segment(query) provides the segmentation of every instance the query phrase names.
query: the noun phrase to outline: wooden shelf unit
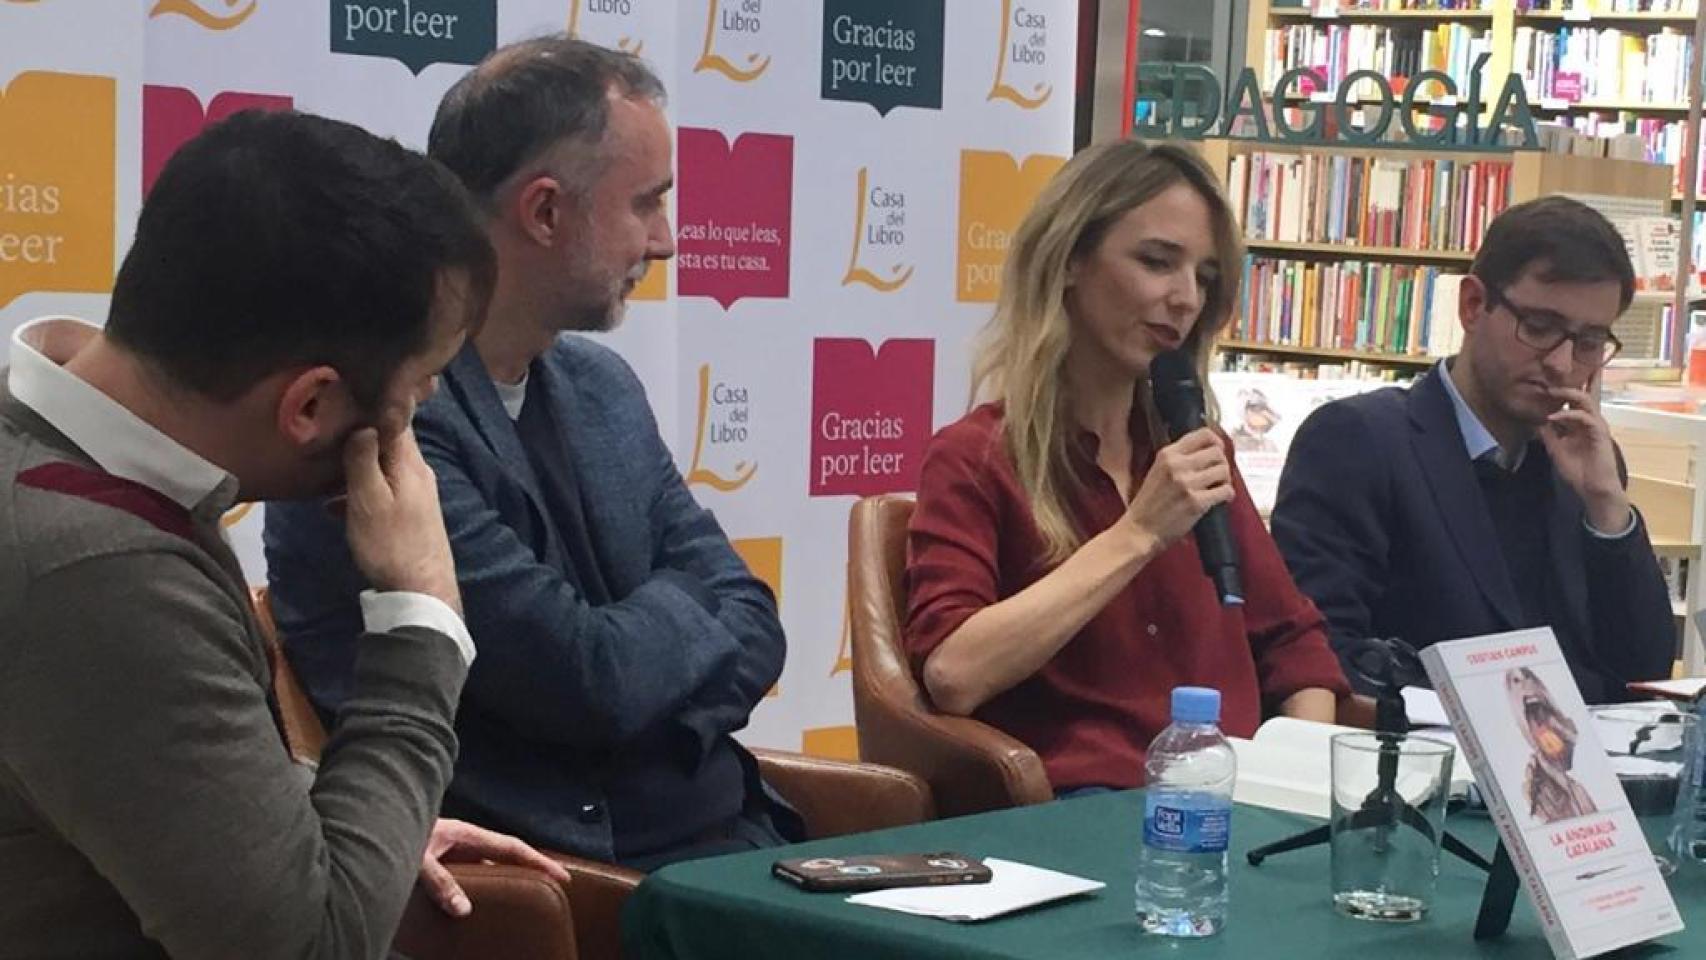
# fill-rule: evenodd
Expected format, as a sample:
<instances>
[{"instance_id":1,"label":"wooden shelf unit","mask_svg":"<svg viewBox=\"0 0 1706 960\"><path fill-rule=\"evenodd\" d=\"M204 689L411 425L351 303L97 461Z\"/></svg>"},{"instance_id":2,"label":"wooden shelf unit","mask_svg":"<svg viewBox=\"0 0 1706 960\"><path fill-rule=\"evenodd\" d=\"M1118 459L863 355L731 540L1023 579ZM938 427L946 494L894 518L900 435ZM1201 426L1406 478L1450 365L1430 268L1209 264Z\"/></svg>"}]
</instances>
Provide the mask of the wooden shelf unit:
<instances>
[{"instance_id":1,"label":"wooden shelf unit","mask_svg":"<svg viewBox=\"0 0 1706 960\"><path fill-rule=\"evenodd\" d=\"M1518 23L1527 22L1574 25L1613 24L1637 24L1661 27L1665 26L1692 27L1696 17L1696 13L1654 12L1603 12L1595 11L1584 14L1554 11L1515 12L1515 18Z\"/></svg>"},{"instance_id":2,"label":"wooden shelf unit","mask_svg":"<svg viewBox=\"0 0 1706 960\"><path fill-rule=\"evenodd\" d=\"M1510 204L1551 194L1602 195L1648 199L1667 204L1671 193L1671 170L1664 165L1528 151L1421 152L1414 149L1392 150L1379 146L1338 146L1228 139L1200 140L1199 152L1224 183L1232 157L1242 153L1337 153L1355 156L1396 156L1411 159L1423 156L1452 159L1499 160L1511 163ZM1254 254L1279 259L1367 259L1440 265L1465 271L1475 255L1473 251L1372 247L1324 243L1302 243L1246 238L1246 248ZM1335 360L1349 359L1424 366L1433 359L1385 352L1290 346L1256 342L1228 341L1221 348L1233 352L1260 352Z\"/></svg>"},{"instance_id":3,"label":"wooden shelf unit","mask_svg":"<svg viewBox=\"0 0 1706 960\"><path fill-rule=\"evenodd\" d=\"M1489 36L1490 57L1482 75L1489 79L1494 101L1503 77L1511 72L1517 25L1553 28L1599 24L1657 30L1667 27L1688 28L1695 24L1695 14L1669 13L1590 13L1585 17L1553 11L1517 12L1515 0L1493 0L1485 8L1470 10L1341 10L1332 15L1316 14L1311 9L1277 5L1268 0L1249 0L1245 50L1248 64L1258 70L1258 78L1266 90L1275 78L1260 76L1266 32L1270 27L1303 23L1330 24L1337 21L1406 23L1424 26L1440 23L1465 23L1485 26ZM1627 101L1586 102L1561 106L1552 103L1543 109L1540 97L1530 96L1530 102L1537 112L1556 113L1611 111L1670 115L1687 113L1688 104L1650 104ZM1495 103L1485 102L1482 113L1490 118Z\"/></svg>"},{"instance_id":4,"label":"wooden shelf unit","mask_svg":"<svg viewBox=\"0 0 1706 960\"><path fill-rule=\"evenodd\" d=\"M1230 340L1222 340L1216 348L1230 352L1268 354L1326 361L1353 360L1376 364L1412 368L1427 368L1442 358L1424 355L1395 354L1380 351L1309 347Z\"/></svg>"},{"instance_id":5,"label":"wooden shelf unit","mask_svg":"<svg viewBox=\"0 0 1706 960\"><path fill-rule=\"evenodd\" d=\"M1473 251L1431 250L1396 247L1376 247L1344 244L1287 242L1246 238L1244 243L1248 249L1255 252L1294 255L1298 256L1323 255L1346 259L1368 259L1431 263L1457 263L1466 264L1473 260Z\"/></svg>"},{"instance_id":6,"label":"wooden shelf unit","mask_svg":"<svg viewBox=\"0 0 1706 960\"><path fill-rule=\"evenodd\" d=\"M1274 20L1295 21L1316 21L1320 22L1347 21L1458 22L1482 20L1491 21L1497 14L1492 10L1384 10L1340 9L1330 13L1318 13L1308 8L1291 8L1279 6L1270 6L1270 15Z\"/></svg>"}]
</instances>

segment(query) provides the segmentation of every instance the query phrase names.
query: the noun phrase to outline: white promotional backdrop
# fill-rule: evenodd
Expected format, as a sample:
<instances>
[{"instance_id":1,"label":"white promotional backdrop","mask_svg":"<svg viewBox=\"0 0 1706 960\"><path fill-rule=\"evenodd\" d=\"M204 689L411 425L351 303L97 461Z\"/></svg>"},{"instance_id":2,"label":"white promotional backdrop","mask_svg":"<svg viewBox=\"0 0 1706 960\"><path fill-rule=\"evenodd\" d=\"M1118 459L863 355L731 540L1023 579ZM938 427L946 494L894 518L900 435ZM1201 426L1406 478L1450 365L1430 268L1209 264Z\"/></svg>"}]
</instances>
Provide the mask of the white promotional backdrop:
<instances>
[{"instance_id":1,"label":"white promotional backdrop","mask_svg":"<svg viewBox=\"0 0 1706 960\"><path fill-rule=\"evenodd\" d=\"M208 121L245 107L293 107L350 121L421 148L440 96L493 45L558 29L639 53L665 80L677 136L678 187L673 199L680 257L641 286L620 329L605 338L637 369L690 489L719 519L749 564L778 591L790 649L784 676L745 736L758 744L849 756L853 750L845 622L846 519L857 496L912 490L928 436L966 410L970 338L988 317L1008 236L1037 190L1071 150L1077 0L102 0L0 0L0 333L38 315L67 312L99 323L146 185L170 151ZM262 581L258 510L232 517L231 534L255 581Z\"/></svg>"}]
</instances>

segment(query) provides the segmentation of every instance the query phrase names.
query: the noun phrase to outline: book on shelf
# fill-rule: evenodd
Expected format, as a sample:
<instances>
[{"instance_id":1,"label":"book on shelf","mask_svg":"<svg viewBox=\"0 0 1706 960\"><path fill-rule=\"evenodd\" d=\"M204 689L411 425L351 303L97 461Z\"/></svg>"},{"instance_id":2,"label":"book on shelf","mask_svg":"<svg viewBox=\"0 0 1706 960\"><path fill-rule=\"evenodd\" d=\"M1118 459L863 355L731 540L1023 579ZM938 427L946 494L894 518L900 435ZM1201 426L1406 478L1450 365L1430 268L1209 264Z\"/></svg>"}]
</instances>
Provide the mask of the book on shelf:
<instances>
[{"instance_id":1,"label":"book on shelf","mask_svg":"<svg viewBox=\"0 0 1706 960\"><path fill-rule=\"evenodd\" d=\"M1366 12L1435 11L1473 11L1490 9L1490 0L1309 0L1305 2L1274 5L1271 9L1277 12L1306 9L1317 15L1330 16L1341 13Z\"/></svg>"},{"instance_id":2,"label":"book on shelf","mask_svg":"<svg viewBox=\"0 0 1706 960\"><path fill-rule=\"evenodd\" d=\"M1448 73L1459 90L1467 91L1474 63L1480 54L1491 52L1491 39L1486 29L1459 23L1443 23L1431 26L1352 23L1322 25L1305 23L1268 28L1265 35L1263 73L1265 84L1271 88L1286 70L1312 67L1320 72L1325 91L1336 90L1347 75L1358 70L1374 70L1393 80L1394 95L1401 94L1404 79L1427 69ZM1372 95L1376 92L1372 84L1365 90L1352 93ZM1307 86L1297 88L1300 93L1317 92Z\"/></svg>"},{"instance_id":3,"label":"book on shelf","mask_svg":"<svg viewBox=\"0 0 1706 960\"><path fill-rule=\"evenodd\" d=\"M1652 161L1650 146L1646 138L1636 133L1625 133L1621 124L1612 125L1601 123L1590 115L1586 118L1572 118L1571 123L1553 122L1536 124L1536 132L1542 150L1552 153L1580 156L1629 160L1640 162Z\"/></svg>"},{"instance_id":4,"label":"book on shelf","mask_svg":"<svg viewBox=\"0 0 1706 960\"><path fill-rule=\"evenodd\" d=\"M1633 237L1632 259L1636 277L1636 289L1645 292L1669 292L1674 290L1679 264L1680 229L1676 217L1642 217L1629 222L1626 228Z\"/></svg>"},{"instance_id":5,"label":"book on shelf","mask_svg":"<svg viewBox=\"0 0 1706 960\"><path fill-rule=\"evenodd\" d=\"M1421 157L1413 159L1387 155L1354 156L1255 151L1235 154L1229 162L1226 186L1234 212L1244 225L1246 239L1294 243L1319 243L1448 252L1473 250L1489 222L1510 203L1511 164L1508 159L1473 160Z\"/></svg>"},{"instance_id":6,"label":"book on shelf","mask_svg":"<svg viewBox=\"0 0 1706 960\"><path fill-rule=\"evenodd\" d=\"M1572 13L1610 15L1634 13L1670 13L1682 15L1693 15L1696 10L1696 0L1517 0L1517 13Z\"/></svg>"},{"instance_id":7,"label":"book on shelf","mask_svg":"<svg viewBox=\"0 0 1706 960\"><path fill-rule=\"evenodd\" d=\"M1463 334L1457 319L1457 290L1462 276L1432 266L1352 260L1293 260L1250 254L1245 257L1240 303L1228 336L1245 343L1417 356L1446 356L1456 352Z\"/></svg>"},{"instance_id":8,"label":"book on shelf","mask_svg":"<svg viewBox=\"0 0 1706 960\"><path fill-rule=\"evenodd\" d=\"M1590 957L1682 929L1682 921L1551 629L1540 628L1429 645L1420 655L1521 881L1539 917L1555 957Z\"/></svg>"},{"instance_id":9,"label":"book on shelf","mask_svg":"<svg viewBox=\"0 0 1706 960\"><path fill-rule=\"evenodd\" d=\"M1513 35L1512 69L1523 76L1530 101L1603 102L1673 106L1685 103L1692 36L1668 25L1655 30L1589 26L1537 27L1519 25Z\"/></svg>"}]
</instances>

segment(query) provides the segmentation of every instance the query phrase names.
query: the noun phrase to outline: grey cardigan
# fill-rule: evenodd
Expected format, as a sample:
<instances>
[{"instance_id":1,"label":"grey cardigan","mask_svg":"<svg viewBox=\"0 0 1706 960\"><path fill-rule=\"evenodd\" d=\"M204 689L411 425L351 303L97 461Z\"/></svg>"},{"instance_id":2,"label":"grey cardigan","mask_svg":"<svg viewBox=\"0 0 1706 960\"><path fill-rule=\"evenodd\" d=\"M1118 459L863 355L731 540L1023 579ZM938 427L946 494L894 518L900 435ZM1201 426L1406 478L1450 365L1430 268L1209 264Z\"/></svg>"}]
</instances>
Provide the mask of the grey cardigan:
<instances>
[{"instance_id":1,"label":"grey cardigan","mask_svg":"<svg viewBox=\"0 0 1706 960\"><path fill-rule=\"evenodd\" d=\"M467 669L452 639L414 626L362 637L352 695L316 771L291 762L271 710L269 664L239 566L217 529L230 481L191 512L135 482L110 476L35 413L0 389L0 708L0 957L360 958L385 956L413 883L453 763L455 742L450 723Z\"/></svg>"}]
</instances>

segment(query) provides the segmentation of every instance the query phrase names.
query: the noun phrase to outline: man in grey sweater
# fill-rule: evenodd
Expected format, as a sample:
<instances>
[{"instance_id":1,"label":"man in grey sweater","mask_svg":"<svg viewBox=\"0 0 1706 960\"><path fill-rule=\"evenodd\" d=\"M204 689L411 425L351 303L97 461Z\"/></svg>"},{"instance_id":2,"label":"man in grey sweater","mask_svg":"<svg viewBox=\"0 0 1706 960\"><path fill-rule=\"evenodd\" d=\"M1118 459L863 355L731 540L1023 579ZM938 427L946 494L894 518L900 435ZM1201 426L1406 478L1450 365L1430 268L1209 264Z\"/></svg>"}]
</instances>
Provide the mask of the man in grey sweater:
<instances>
[{"instance_id":1,"label":"man in grey sweater","mask_svg":"<svg viewBox=\"0 0 1706 960\"><path fill-rule=\"evenodd\" d=\"M457 747L450 723L472 655L433 479L407 424L481 314L494 279L493 254L455 179L429 160L342 123L295 114L240 114L184 146L157 179L116 282L106 331L64 317L36 321L16 331L0 397L0 810L0 956L331 958L383 957L425 856L502 856L548 866L537 854L514 852L509 839L434 820ZM235 503L323 494L344 488L350 552L369 579L355 688L317 766L292 761L281 736L267 650L220 520ZM465 912L456 890L442 891L447 910Z\"/></svg>"}]
</instances>

